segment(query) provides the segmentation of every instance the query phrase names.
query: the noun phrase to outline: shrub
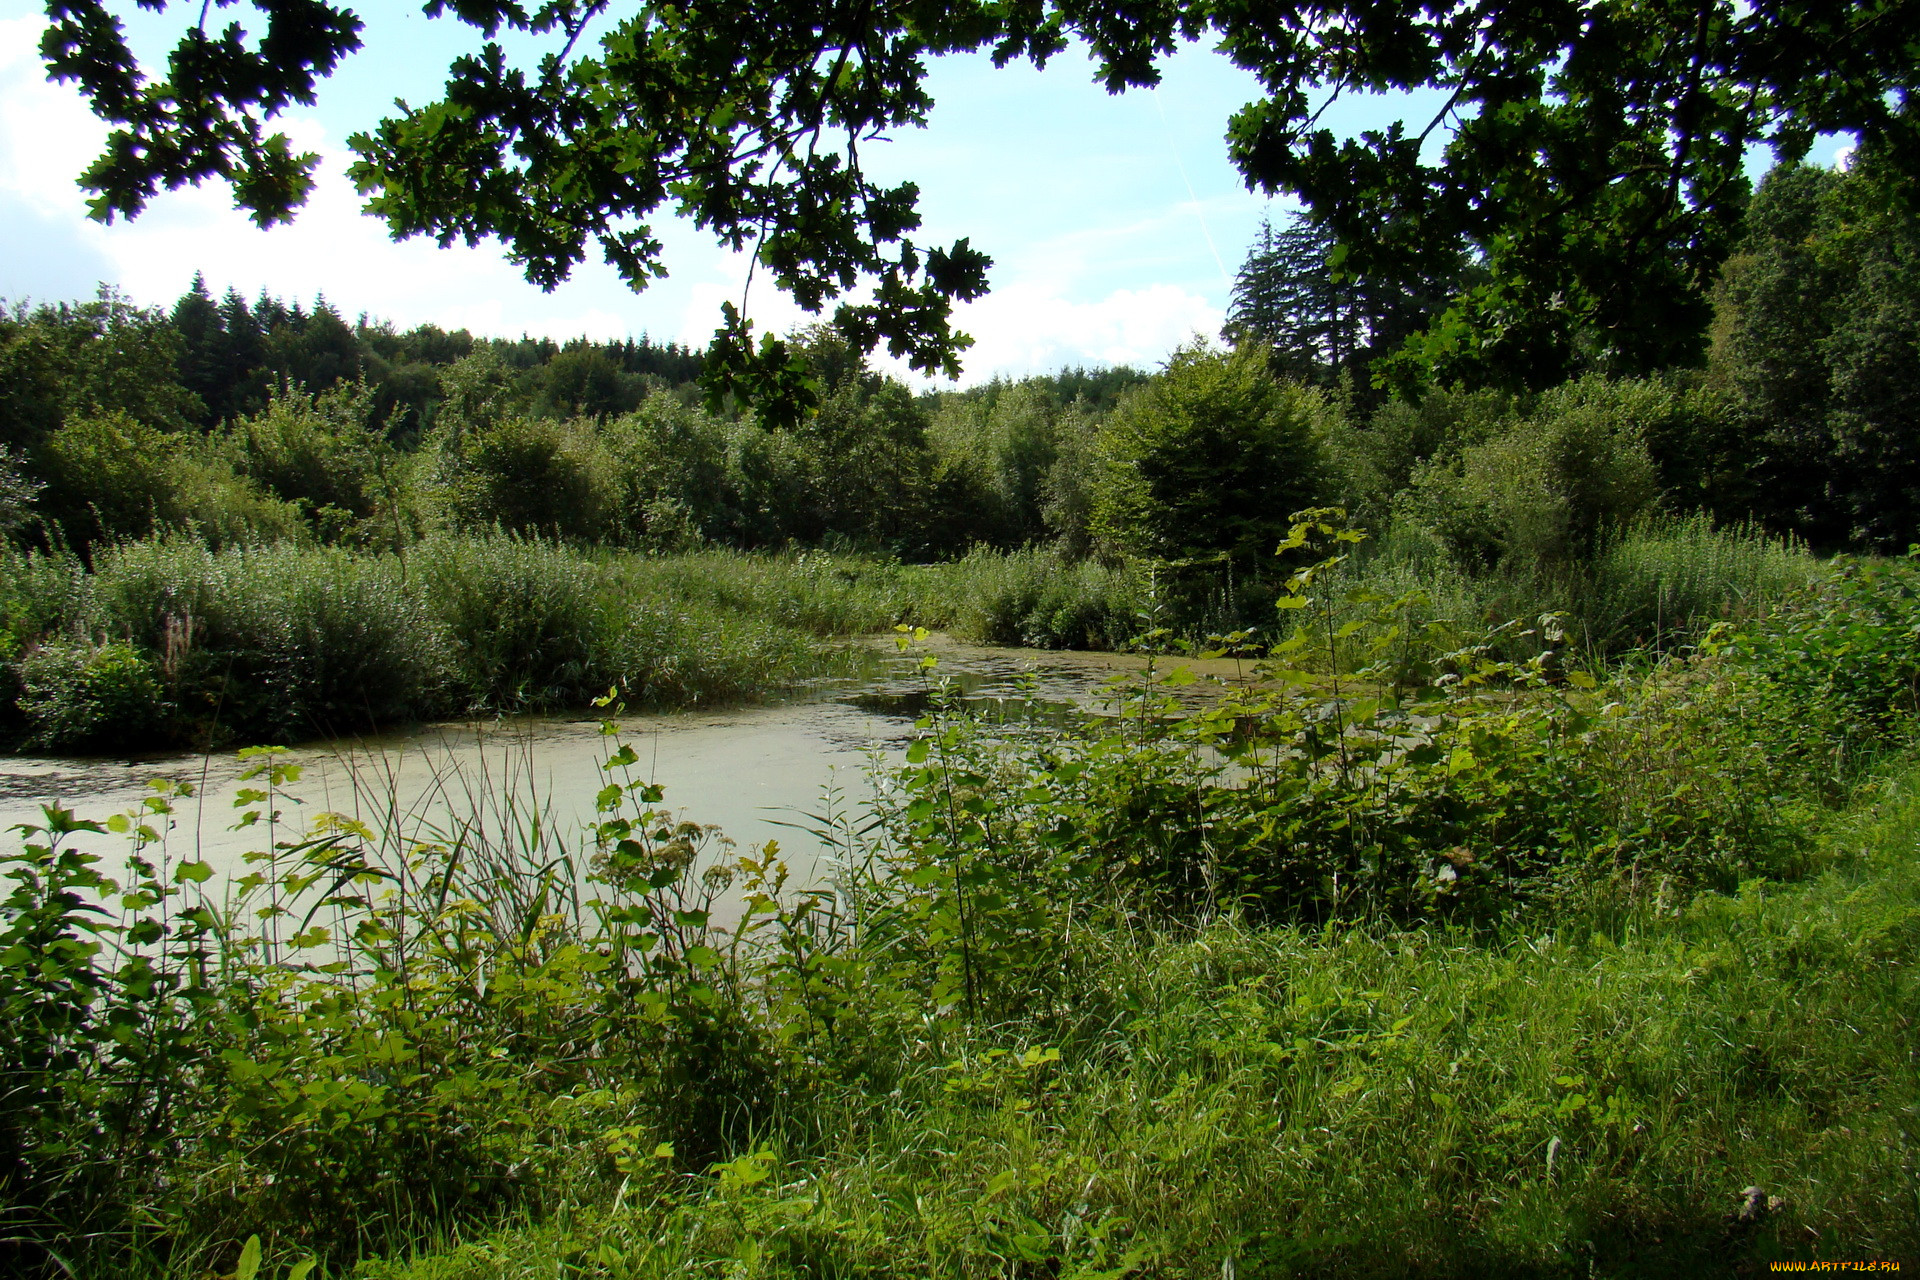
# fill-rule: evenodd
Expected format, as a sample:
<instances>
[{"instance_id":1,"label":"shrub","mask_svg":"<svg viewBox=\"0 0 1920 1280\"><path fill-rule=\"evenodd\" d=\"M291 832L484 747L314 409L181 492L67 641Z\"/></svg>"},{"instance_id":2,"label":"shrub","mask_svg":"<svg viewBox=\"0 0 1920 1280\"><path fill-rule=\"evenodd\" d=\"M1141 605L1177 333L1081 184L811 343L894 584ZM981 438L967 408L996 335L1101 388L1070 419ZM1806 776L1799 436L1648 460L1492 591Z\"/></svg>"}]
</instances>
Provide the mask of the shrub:
<instances>
[{"instance_id":1,"label":"shrub","mask_svg":"<svg viewBox=\"0 0 1920 1280\"><path fill-rule=\"evenodd\" d=\"M1149 625L1141 619L1142 589L1135 574L1091 561L1071 561L1058 551L1035 549L1005 552L979 547L957 562L928 570L916 614L922 620L950 628L957 635L974 643L1020 645L1039 648L1119 649Z\"/></svg>"},{"instance_id":2,"label":"shrub","mask_svg":"<svg viewBox=\"0 0 1920 1280\"><path fill-rule=\"evenodd\" d=\"M339 536L355 521L370 519L388 498L382 472L392 461L386 440L372 428L373 394L366 386L342 385L316 396L296 389L276 394L264 412L236 423L229 434L238 469L283 501L295 503L326 531Z\"/></svg>"},{"instance_id":3,"label":"shrub","mask_svg":"<svg viewBox=\"0 0 1920 1280\"><path fill-rule=\"evenodd\" d=\"M27 473L25 455L9 446L0 445L0 544L32 521L34 500L45 487L44 483Z\"/></svg>"},{"instance_id":4,"label":"shrub","mask_svg":"<svg viewBox=\"0 0 1920 1280\"><path fill-rule=\"evenodd\" d=\"M457 686L469 707L519 709L582 704L605 690L620 674L610 666L606 640L615 623L598 564L541 539L494 534L432 540L417 547L411 562L421 577L428 609L443 629Z\"/></svg>"},{"instance_id":5,"label":"shrub","mask_svg":"<svg viewBox=\"0 0 1920 1280\"><path fill-rule=\"evenodd\" d=\"M70 417L42 445L40 463L49 485L42 502L50 517L82 552L96 542L141 537L178 519L173 469L182 454L180 439L122 413Z\"/></svg>"},{"instance_id":6,"label":"shrub","mask_svg":"<svg viewBox=\"0 0 1920 1280\"><path fill-rule=\"evenodd\" d=\"M219 553L183 538L118 547L102 559L95 581L98 623L155 655L183 722L177 731L199 740L286 740L361 729L427 713L438 703L447 660L439 633L419 597L402 583L397 558L290 546L230 549Z\"/></svg>"},{"instance_id":7,"label":"shrub","mask_svg":"<svg viewBox=\"0 0 1920 1280\"><path fill-rule=\"evenodd\" d=\"M469 430L442 465L449 473L447 501L457 524L470 529L498 527L512 533L565 540L589 540L601 533L614 497L607 458L592 423L507 416L486 427Z\"/></svg>"},{"instance_id":8,"label":"shrub","mask_svg":"<svg viewBox=\"0 0 1920 1280\"><path fill-rule=\"evenodd\" d=\"M28 745L40 749L89 752L147 749L159 738L166 712L161 681L154 665L130 645L55 641L30 652L20 663L20 709L28 725Z\"/></svg>"},{"instance_id":9,"label":"shrub","mask_svg":"<svg viewBox=\"0 0 1920 1280\"><path fill-rule=\"evenodd\" d=\"M1607 532L1650 511L1659 496L1658 476L1647 449L1637 408L1647 384L1615 384L1589 378L1549 393L1529 419L1486 442L1463 449L1456 461L1430 461L1415 472L1407 510L1439 532L1463 564L1551 569L1591 555Z\"/></svg>"},{"instance_id":10,"label":"shrub","mask_svg":"<svg viewBox=\"0 0 1920 1280\"><path fill-rule=\"evenodd\" d=\"M1244 564L1258 563L1285 537L1291 512L1316 504L1329 482L1323 444L1336 409L1320 392L1276 381L1267 371L1267 350L1252 343L1227 354L1196 345L1176 351L1163 374L1124 400L1102 427L1101 442L1105 464L1094 515L1095 534L1132 554L1166 561L1223 554Z\"/></svg>"},{"instance_id":11,"label":"shrub","mask_svg":"<svg viewBox=\"0 0 1920 1280\"><path fill-rule=\"evenodd\" d=\"M1383 404L1365 424L1337 418L1329 437L1330 462L1340 494L1357 520L1370 527L1385 527L1396 496L1409 488L1422 465L1453 463L1465 449L1481 444L1514 424L1517 408L1513 398L1502 393L1433 390L1416 402L1397 398Z\"/></svg>"},{"instance_id":12,"label":"shrub","mask_svg":"<svg viewBox=\"0 0 1920 1280\"><path fill-rule=\"evenodd\" d=\"M617 528L621 542L665 553L689 550L707 538L720 536L729 526L736 501L729 472L727 424L680 403L670 395L658 391L644 399L635 411L605 424L603 439L610 456L615 496L610 527Z\"/></svg>"}]
</instances>

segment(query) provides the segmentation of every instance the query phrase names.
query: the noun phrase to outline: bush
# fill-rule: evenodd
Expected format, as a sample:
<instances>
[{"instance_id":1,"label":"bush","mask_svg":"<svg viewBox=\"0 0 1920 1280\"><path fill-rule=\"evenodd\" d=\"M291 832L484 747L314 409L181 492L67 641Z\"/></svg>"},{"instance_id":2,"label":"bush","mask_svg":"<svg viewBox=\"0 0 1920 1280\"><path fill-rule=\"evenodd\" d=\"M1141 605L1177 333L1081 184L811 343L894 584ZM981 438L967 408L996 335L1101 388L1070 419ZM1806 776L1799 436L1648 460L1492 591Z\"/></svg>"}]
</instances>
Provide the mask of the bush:
<instances>
[{"instance_id":1,"label":"bush","mask_svg":"<svg viewBox=\"0 0 1920 1280\"><path fill-rule=\"evenodd\" d=\"M26 455L0 443L0 543L4 543L34 519L33 502L46 485L26 472Z\"/></svg>"},{"instance_id":2,"label":"bush","mask_svg":"<svg viewBox=\"0 0 1920 1280\"><path fill-rule=\"evenodd\" d=\"M217 553L184 538L118 547L102 559L95 579L96 623L156 656L183 722L176 731L195 740L286 740L359 730L427 713L438 704L447 661L440 636L418 595L403 586L397 558L288 546L232 549Z\"/></svg>"},{"instance_id":3,"label":"bush","mask_svg":"<svg viewBox=\"0 0 1920 1280\"><path fill-rule=\"evenodd\" d=\"M393 461L387 441L372 427L373 393L363 386L340 386L316 396L297 390L276 394L265 412L234 424L229 437L239 471L285 502L297 504L324 535L343 536L355 522L371 519L390 499L382 473Z\"/></svg>"},{"instance_id":4,"label":"bush","mask_svg":"<svg viewBox=\"0 0 1920 1280\"><path fill-rule=\"evenodd\" d=\"M1035 549L1005 552L978 547L960 561L926 570L916 614L920 620L951 629L956 635L973 643L1018 645L1037 648L1118 649L1148 627L1142 616L1142 589L1135 574L1089 561L1071 561L1058 551Z\"/></svg>"},{"instance_id":5,"label":"bush","mask_svg":"<svg viewBox=\"0 0 1920 1280\"><path fill-rule=\"evenodd\" d=\"M625 544L667 554L689 550L708 538L723 536L733 521L738 500L729 470L729 439L725 423L659 392L648 396L634 412L607 423L602 433L614 476L615 509L609 523Z\"/></svg>"},{"instance_id":6,"label":"bush","mask_svg":"<svg viewBox=\"0 0 1920 1280\"><path fill-rule=\"evenodd\" d=\"M1102 427L1101 442L1105 465L1093 517L1098 537L1131 554L1162 560L1223 555L1244 565L1260 563L1285 536L1292 512L1315 505L1329 484L1324 447L1335 408L1320 392L1276 381L1267 371L1267 349L1251 344L1224 354L1196 344L1176 352L1163 373L1124 400Z\"/></svg>"},{"instance_id":7,"label":"bush","mask_svg":"<svg viewBox=\"0 0 1920 1280\"><path fill-rule=\"evenodd\" d=\"M40 464L49 486L42 502L50 517L82 552L97 542L142 537L177 520L179 513L173 473L183 451L178 437L144 424L123 413L71 417L49 436L41 448Z\"/></svg>"},{"instance_id":8,"label":"bush","mask_svg":"<svg viewBox=\"0 0 1920 1280\"><path fill-rule=\"evenodd\" d=\"M596 563L541 539L494 534L432 540L417 547L411 562L421 579L427 608L443 629L458 690L469 708L525 709L582 704L606 690L621 673L611 665L607 641L616 624L613 602L605 598L602 572Z\"/></svg>"},{"instance_id":9,"label":"bush","mask_svg":"<svg viewBox=\"0 0 1920 1280\"><path fill-rule=\"evenodd\" d=\"M44 442L40 461L49 483L41 502L51 521L83 556L99 545L170 531L190 531L213 546L242 545L302 538L306 529L297 509L260 491L243 477L234 474L224 459L208 456L178 436L161 431L120 413L70 418Z\"/></svg>"},{"instance_id":10,"label":"bush","mask_svg":"<svg viewBox=\"0 0 1920 1280\"><path fill-rule=\"evenodd\" d=\"M160 736L166 713L161 681L154 665L128 644L56 642L38 647L21 661L19 706L28 726L27 745L37 749L83 752L110 752L148 749Z\"/></svg>"},{"instance_id":11,"label":"bush","mask_svg":"<svg viewBox=\"0 0 1920 1280\"><path fill-rule=\"evenodd\" d=\"M615 498L608 460L592 423L506 416L488 426L467 431L442 463L448 478L447 502L457 525L469 529L500 528L508 532L564 540L591 540L601 533Z\"/></svg>"},{"instance_id":12,"label":"bush","mask_svg":"<svg viewBox=\"0 0 1920 1280\"><path fill-rule=\"evenodd\" d=\"M1647 384L1616 384L1589 378L1549 393L1525 422L1481 444L1468 447L1453 461L1431 461L1416 470L1405 510L1441 534L1461 562L1470 566L1551 569L1592 555L1607 532L1649 512L1659 497L1658 476L1646 446L1638 412Z\"/></svg>"},{"instance_id":13,"label":"bush","mask_svg":"<svg viewBox=\"0 0 1920 1280\"><path fill-rule=\"evenodd\" d=\"M1908 732L1920 708L1920 556L1912 553L1897 561L1864 561L1840 558L1806 590L1776 606L1770 613L1717 638L1717 644L1764 676L1775 693L1757 730L1810 778L1842 793L1864 764L1880 754L1888 739Z\"/></svg>"},{"instance_id":14,"label":"bush","mask_svg":"<svg viewBox=\"0 0 1920 1280\"><path fill-rule=\"evenodd\" d=\"M1398 399L1384 403L1364 425L1344 418L1335 420L1329 439L1330 464L1343 500L1360 524L1377 528L1386 525L1396 496L1408 489L1423 464L1451 464L1464 451L1513 426L1518 412L1513 398L1502 393L1432 390L1417 402Z\"/></svg>"}]
</instances>

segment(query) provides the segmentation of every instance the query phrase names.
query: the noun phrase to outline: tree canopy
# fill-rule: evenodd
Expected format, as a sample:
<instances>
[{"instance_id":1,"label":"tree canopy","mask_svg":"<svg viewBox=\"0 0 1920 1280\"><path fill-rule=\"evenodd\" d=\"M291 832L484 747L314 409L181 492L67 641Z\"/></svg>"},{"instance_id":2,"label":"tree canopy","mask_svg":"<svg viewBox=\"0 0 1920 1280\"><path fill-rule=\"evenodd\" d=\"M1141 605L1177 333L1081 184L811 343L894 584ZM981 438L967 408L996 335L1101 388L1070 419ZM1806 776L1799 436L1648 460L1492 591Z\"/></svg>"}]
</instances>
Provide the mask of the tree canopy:
<instances>
[{"instance_id":1,"label":"tree canopy","mask_svg":"<svg viewBox=\"0 0 1920 1280\"><path fill-rule=\"evenodd\" d=\"M1271 347L1276 370L1304 382L1347 386L1350 394L1366 392L1373 364L1400 351L1409 335L1422 330L1453 296L1473 282L1463 254L1444 264L1445 275L1422 281L1371 281L1330 269L1329 262L1340 246L1328 228L1298 214L1278 229L1268 219L1235 278L1222 337L1232 342L1255 341Z\"/></svg>"},{"instance_id":2,"label":"tree canopy","mask_svg":"<svg viewBox=\"0 0 1920 1280\"><path fill-rule=\"evenodd\" d=\"M1824 547L1851 546L1894 552L1905 549L1920 523L1920 393L1913 380L1914 357L1920 350L1920 221L1911 207L1900 208L1864 175L1795 165L1777 170L1764 181L1721 281L1711 370L1714 383L1732 394L1751 478L1753 514Z\"/></svg>"},{"instance_id":3,"label":"tree canopy","mask_svg":"<svg viewBox=\"0 0 1920 1280\"><path fill-rule=\"evenodd\" d=\"M396 234L470 241L495 234L532 281L551 288L596 248L637 289L666 270L650 222L667 206L740 249L810 312L871 283L870 300L839 305L834 322L863 352L881 344L925 371L955 372L967 339L951 327L951 306L984 293L989 259L963 239L945 248L919 244L915 185L881 186L865 174L860 148L889 131L926 122L928 58L972 49L1042 64L1076 40L1088 46L1109 91L1156 83L1156 60L1184 41L1211 39L1266 89L1228 122L1228 151L1251 188L1295 195L1336 242L1329 265L1367 281L1412 286L1470 251L1486 269L1402 353L1400 376L1522 386L1548 385L1577 365L1625 373L1698 358L1704 346L1710 284L1736 237L1748 194L1745 154L1757 142L1798 160L1820 132L1857 134L1862 165L1905 185L1920 167L1920 0L1872 0L1843 6L1802 0L1107 0L700 0L615 7L606 0L428 0L427 13L467 22L489 36L480 52L455 61L441 101L406 107L355 139L355 180ZM86 177L100 218L137 214L160 188L223 178L262 224L288 218L310 190L314 162L261 123L302 101L361 43L359 18L331 0L225 0L198 7L160 75L141 69L113 13L124 0L49 0L43 51L54 78L72 81L117 131ZM814 395L802 358L769 336L755 349L746 323L731 309L706 366L712 392L737 391L798 413ZM1427 88L1447 95L1434 117L1342 139L1321 122L1328 104L1342 95ZM508 29L550 42L534 66L516 65L495 37ZM210 26L222 8L243 16Z\"/></svg>"}]
</instances>

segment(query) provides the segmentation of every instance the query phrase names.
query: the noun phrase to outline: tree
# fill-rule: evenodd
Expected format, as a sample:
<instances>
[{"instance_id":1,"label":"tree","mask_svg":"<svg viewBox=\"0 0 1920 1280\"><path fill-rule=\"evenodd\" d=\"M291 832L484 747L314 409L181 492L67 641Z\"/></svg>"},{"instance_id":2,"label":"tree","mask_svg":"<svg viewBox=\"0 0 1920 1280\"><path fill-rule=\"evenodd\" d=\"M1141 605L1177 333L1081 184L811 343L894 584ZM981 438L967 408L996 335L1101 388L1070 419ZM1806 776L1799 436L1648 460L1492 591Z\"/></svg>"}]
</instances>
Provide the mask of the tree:
<instances>
[{"instance_id":1,"label":"tree","mask_svg":"<svg viewBox=\"0 0 1920 1280\"><path fill-rule=\"evenodd\" d=\"M183 349L181 339L163 312L135 307L112 290L103 289L95 302L0 310L0 444L32 450L71 415L124 413L148 426L177 431L204 416L199 400L174 380Z\"/></svg>"},{"instance_id":2,"label":"tree","mask_svg":"<svg viewBox=\"0 0 1920 1280\"><path fill-rule=\"evenodd\" d=\"M218 418L218 410L227 389L223 366L224 331L219 307L214 303L202 274L196 272L188 292L177 301L171 313L171 324L181 337L182 349L177 365L177 382L198 397L204 409L200 425L209 425Z\"/></svg>"},{"instance_id":3,"label":"tree","mask_svg":"<svg viewBox=\"0 0 1920 1280\"><path fill-rule=\"evenodd\" d=\"M1163 374L1125 400L1103 424L1100 441L1106 472L1095 500L1094 533L1130 553L1166 560L1224 555L1246 568L1271 552L1286 535L1291 513L1316 504L1327 482L1324 441L1331 410L1321 392L1277 380L1268 369L1269 352L1253 343L1224 354L1198 344L1176 351Z\"/></svg>"},{"instance_id":4,"label":"tree","mask_svg":"<svg viewBox=\"0 0 1920 1280\"><path fill-rule=\"evenodd\" d=\"M1444 275L1409 286L1403 282L1368 282L1331 266L1340 246L1331 231L1298 213L1278 231L1266 220L1236 278L1222 337L1235 342L1250 340L1266 344L1273 352L1277 370L1290 377L1323 385L1368 386L1372 363L1400 349L1410 334L1420 331L1468 278L1464 254L1443 263Z\"/></svg>"},{"instance_id":5,"label":"tree","mask_svg":"<svg viewBox=\"0 0 1920 1280\"><path fill-rule=\"evenodd\" d=\"M1048 476L1058 460L1056 421L1061 411L1046 382L1034 378L1011 384L997 380L976 392L948 397L931 419L928 432L941 474L966 492L971 537L1005 547L1044 540L1049 530L1045 514Z\"/></svg>"},{"instance_id":6,"label":"tree","mask_svg":"<svg viewBox=\"0 0 1920 1280\"><path fill-rule=\"evenodd\" d=\"M547 408L561 416L588 416L602 418L632 409L638 402L637 388L630 389L619 368L604 351L583 344L558 352L545 367L542 399Z\"/></svg>"},{"instance_id":7,"label":"tree","mask_svg":"<svg viewBox=\"0 0 1920 1280\"><path fill-rule=\"evenodd\" d=\"M1748 194L1743 158L1758 141L1795 160L1819 132L1857 133L1862 156L1908 184L1920 167L1920 0L1610 0L1128 0L898 0L687 0L610 12L606 0L432 0L428 13L548 37L555 47L532 68L513 65L498 42L456 62L443 101L407 108L356 139L355 179L396 233L470 242L496 234L534 282L555 285L595 246L636 289L664 270L648 220L669 202L728 245L754 248L757 265L810 312L870 280L872 300L840 305L835 321L864 353L881 342L922 369L954 371L967 340L950 327L951 304L983 293L989 260L963 239L942 250L915 244L917 189L872 182L860 162L867 141L927 120L926 59L966 49L1042 64L1076 38L1089 46L1110 91L1156 83L1155 60L1182 41L1210 37L1268 91L1230 121L1229 152L1252 186L1297 195L1338 242L1329 265L1368 281L1409 285L1470 248L1487 271L1408 347L1399 375L1540 386L1580 364L1619 374L1695 359L1702 352L1710 285L1735 236ZM253 0L265 32L191 24L159 79L144 76L112 13L130 0L51 0L42 50L54 77L72 81L117 131L86 177L99 217L136 214L160 187L223 178L262 223L286 218L307 195L314 163L261 123L301 101L359 44L360 21L330 0ZM711 394L739 391L791 416L814 395L804 360L769 335L759 347L731 307L704 368ZM1421 88L1447 95L1433 118L1342 140L1319 123L1328 101L1343 94ZM1452 133L1434 155L1424 144L1446 125Z\"/></svg>"},{"instance_id":8,"label":"tree","mask_svg":"<svg viewBox=\"0 0 1920 1280\"><path fill-rule=\"evenodd\" d=\"M1920 536L1920 394L1913 372L1920 351L1920 216L1871 174L1788 165L1768 175L1752 206L1745 237L1723 272L1711 370L1714 380L1729 391L1746 434L1753 514L1822 545L1898 551Z\"/></svg>"}]
</instances>

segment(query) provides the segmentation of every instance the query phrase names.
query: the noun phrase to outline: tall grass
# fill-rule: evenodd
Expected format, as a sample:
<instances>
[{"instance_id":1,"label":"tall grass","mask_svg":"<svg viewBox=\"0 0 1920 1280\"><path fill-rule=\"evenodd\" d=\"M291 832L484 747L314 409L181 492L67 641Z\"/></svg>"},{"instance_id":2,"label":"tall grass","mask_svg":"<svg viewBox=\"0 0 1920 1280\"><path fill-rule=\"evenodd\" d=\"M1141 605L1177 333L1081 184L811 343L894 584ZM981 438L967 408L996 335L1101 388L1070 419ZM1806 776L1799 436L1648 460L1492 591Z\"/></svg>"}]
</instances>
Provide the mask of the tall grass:
<instances>
[{"instance_id":1,"label":"tall grass","mask_svg":"<svg viewBox=\"0 0 1920 1280\"><path fill-rule=\"evenodd\" d=\"M1035 548L1006 552L979 547L958 561L920 570L915 597L917 618L974 643L1050 648L1118 649L1149 626L1142 619L1146 601L1141 573L1107 567L1093 560L1072 560L1054 549Z\"/></svg>"},{"instance_id":2,"label":"tall grass","mask_svg":"<svg viewBox=\"0 0 1920 1280\"><path fill-rule=\"evenodd\" d=\"M1396 521L1324 584L1340 624L1356 623L1361 629L1354 651L1380 626L1382 601L1405 601L1391 622L1417 639L1428 659L1464 644L1486 643L1503 658L1523 661L1550 647L1572 650L1580 661L1605 663L1634 650L1669 652L1698 642L1715 622L1750 620L1818 581L1823 568L1804 545L1743 526L1721 528L1699 516L1643 519L1606 536L1593 558L1549 564L1507 564L1476 573L1456 564L1440 540L1409 520Z\"/></svg>"},{"instance_id":3,"label":"tall grass","mask_svg":"<svg viewBox=\"0 0 1920 1280\"><path fill-rule=\"evenodd\" d=\"M100 550L90 576L71 558L8 552L11 575L0 588L0 653L11 679L28 669L30 655L53 643L67 656L32 667L45 689L27 701L39 710L19 723L20 688L4 699L19 736L45 748L121 750L172 742L282 741L438 716L580 707L612 687L635 706L667 707L764 697L823 665L818 638L883 629L910 610L897 566L820 554L764 558L717 550L667 558L585 553L542 540L497 534L430 538L401 555L286 544L213 550L189 538L163 538ZM78 687L84 672L95 685L118 677L158 699L150 714L116 738L95 704L126 689L90 694ZM90 657L104 645L132 646L132 665L115 651L111 662Z\"/></svg>"},{"instance_id":4,"label":"tall grass","mask_svg":"<svg viewBox=\"0 0 1920 1280\"><path fill-rule=\"evenodd\" d=\"M163 831L178 784L164 784L135 823L129 885L106 890L84 848L107 833L51 812L48 841L13 858L0 976L9 1081L45 1103L0 1115L23 1244L110 1240L81 1269L116 1275L230 1274L253 1233L274 1268L316 1259L384 1280L493 1276L1295 1275L1552 1277L1747 1274L1774 1259L1897 1260L1920 1245L1912 996L1920 976L1920 773L1912 766L1914 567L1840 565L1820 599L1772 612L1706 652L1610 675L1590 689L1518 677L1492 697L1456 679L1397 707L1278 692L1178 715L1147 677L1136 718L1046 740L1001 736L938 708L867 814L819 817L844 854L835 883L793 886L770 848L716 863L711 832L664 812L634 753L610 742L596 818L576 840L556 838L536 811L481 793L472 822L435 833L317 814L310 832L274 826L298 778L266 752L242 801L264 830L261 856L224 908L204 865L167 863ZM82 947L86 893L115 892L124 930Z\"/></svg>"},{"instance_id":5,"label":"tall grass","mask_svg":"<svg viewBox=\"0 0 1920 1280\"><path fill-rule=\"evenodd\" d=\"M913 607L904 570L890 561L814 551L769 555L715 549L695 555L650 558L620 557L607 561L623 593L685 600L713 610L770 620L783 626L820 637L854 635L883 630L900 621Z\"/></svg>"},{"instance_id":6,"label":"tall grass","mask_svg":"<svg viewBox=\"0 0 1920 1280\"><path fill-rule=\"evenodd\" d=\"M663 707L755 697L790 683L820 661L814 639L878 631L905 619L981 644L1116 649L1157 627L1194 638L1250 625L1269 642L1285 638L1270 605L1286 565L1248 583L1148 565L1118 568L1039 547L1007 552L981 548L952 563L922 566L816 552L768 556L716 550L662 557L589 551L498 533L428 538L402 555L287 544L217 549L177 536L99 549L91 575L69 556L5 551L0 582L0 728L45 748L121 750L154 744L152 728L174 743L285 740L437 716L578 707L612 686L634 704ZM1323 584L1342 625L1355 624L1352 653L1394 627L1401 666L1415 670L1464 645L1485 644L1511 660L1570 643L1600 661L1634 648L1667 650L1696 641L1713 620L1753 616L1819 572L1804 547L1694 519L1641 522L1608 538L1591 561L1470 572L1455 564L1439 540L1401 519ZM51 644L68 648L33 665L34 693L22 686L33 650ZM144 698L155 704L131 719L105 712ZM105 644L131 644L136 661L93 652Z\"/></svg>"},{"instance_id":7,"label":"tall grass","mask_svg":"<svg viewBox=\"0 0 1920 1280\"><path fill-rule=\"evenodd\" d=\"M1920 880L1910 856L1920 823L1909 774L1864 835L1868 853L1799 888L1754 890L1601 932L1548 928L1493 944L1464 934L1260 931L1226 920L1196 932L1088 931L1076 1003L910 1060L886 1091L835 1098L802 1137L771 1146L772 1177L745 1187L725 1166L609 1208L603 1199L541 1223L365 1268L368 1280L509 1280L571 1267L591 1278L664 1277L735 1265L743 1275L998 1276L1057 1266L1059 1274L1176 1277L1679 1277L1747 1275L1773 1258L1900 1261L1920 1250L1912 1113L1920 1097L1905 1057L1914 1043L1905 1012L1920 955Z\"/></svg>"},{"instance_id":8,"label":"tall grass","mask_svg":"<svg viewBox=\"0 0 1920 1280\"><path fill-rule=\"evenodd\" d=\"M1747 620L1757 617L1792 592L1813 583L1819 566L1803 543L1770 535L1749 526L1715 528L1705 515L1640 521L1607 540L1584 577L1576 611L1591 647L1607 653L1636 645L1663 648L1694 641L1714 622Z\"/></svg>"},{"instance_id":9,"label":"tall grass","mask_svg":"<svg viewBox=\"0 0 1920 1280\"><path fill-rule=\"evenodd\" d=\"M443 638L418 593L408 590L395 557L358 555L338 548L240 547L215 552L191 539L173 538L120 546L96 556L93 605L85 624L96 634L129 642L151 657L163 678L177 721L211 737L229 733L256 740L362 730L439 705L445 681Z\"/></svg>"}]
</instances>

